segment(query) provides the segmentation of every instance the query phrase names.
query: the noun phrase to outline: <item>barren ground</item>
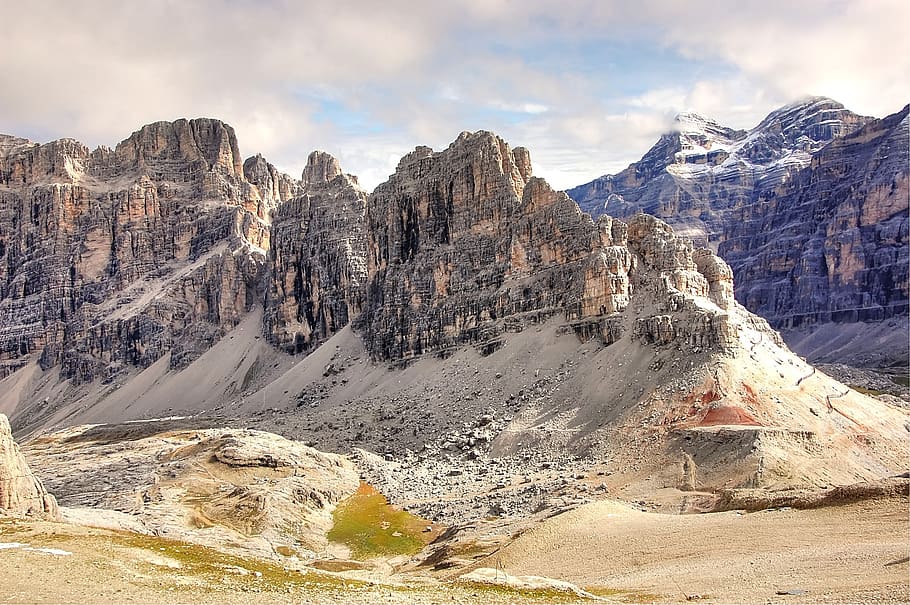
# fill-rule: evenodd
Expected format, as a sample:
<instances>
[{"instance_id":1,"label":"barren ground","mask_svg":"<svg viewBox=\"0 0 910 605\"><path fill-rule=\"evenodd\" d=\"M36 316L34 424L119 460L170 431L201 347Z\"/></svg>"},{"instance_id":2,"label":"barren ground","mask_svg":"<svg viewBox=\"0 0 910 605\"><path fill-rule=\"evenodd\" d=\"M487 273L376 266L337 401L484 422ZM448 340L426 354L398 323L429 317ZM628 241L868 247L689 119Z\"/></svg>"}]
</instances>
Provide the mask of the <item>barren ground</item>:
<instances>
[{"instance_id":1,"label":"barren ground","mask_svg":"<svg viewBox=\"0 0 910 605\"><path fill-rule=\"evenodd\" d=\"M552 518L473 566L503 569L511 575L539 575L571 581L611 602L684 603L687 596L714 603L906 603L910 598L908 579L908 501L906 496L809 510L779 509L744 514L736 512L681 516L644 513L610 501L591 504ZM503 603L578 602L577 598L552 592L519 592L459 583L452 577L431 577L427 573L394 575L370 585L342 575L286 571L274 564L224 555L190 545L126 533L63 524L0 520L0 542L63 549L72 555L57 555L15 548L0 548L0 602L9 603L166 603L175 602L200 603Z\"/></svg>"},{"instance_id":2,"label":"barren ground","mask_svg":"<svg viewBox=\"0 0 910 605\"><path fill-rule=\"evenodd\" d=\"M479 565L490 567L497 565L514 574L536 574L566 580L581 586L632 590L655 595L654 602L679 602L686 595L701 595L715 602L732 603L909 602L908 555L910 540L907 497L898 497L809 510L773 509L752 513L730 512L695 515L664 515L640 512L613 502L593 503L556 517L524 535ZM805 592L801 594L777 595L779 591Z\"/></svg>"}]
</instances>

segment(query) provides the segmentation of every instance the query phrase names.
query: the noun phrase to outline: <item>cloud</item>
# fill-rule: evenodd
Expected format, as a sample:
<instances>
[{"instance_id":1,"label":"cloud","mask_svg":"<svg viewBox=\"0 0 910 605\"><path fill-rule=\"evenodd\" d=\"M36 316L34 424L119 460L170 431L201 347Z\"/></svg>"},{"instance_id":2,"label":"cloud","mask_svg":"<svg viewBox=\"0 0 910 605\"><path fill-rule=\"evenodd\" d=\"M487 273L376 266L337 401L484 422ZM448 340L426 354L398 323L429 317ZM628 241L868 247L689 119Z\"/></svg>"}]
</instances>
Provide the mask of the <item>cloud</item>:
<instances>
[{"instance_id":1,"label":"cloud","mask_svg":"<svg viewBox=\"0 0 910 605\"><path fill-rule=\"evenodd\" d=\"M142 3L101 0L70 2L0 0L4 23L4 52L0 54L0 131L43 140L71 135L91 145L116 143L143 124L156 120L201 116L218 117L234 125L244 154L260 152L283 170L299 175L309 151L317 147L333 153L369 188L386 178L402 155L420 143L441 149L462 130L488 129L531 149L536 171L563 188L621 168L642 155L679 110L693 110L738 128L754 126L768 111L806 93L830 95L863 114L882 115L899 109L909 96L910 40L902 31L910 16L903 1L849 2L839 0L742 2L720 9L715 2L655 0L635 4L579 0L556 7L546 0L467 0L418 4L407 0L315 2L231 0L169 1Z\"/></svg>"}]
</instances>

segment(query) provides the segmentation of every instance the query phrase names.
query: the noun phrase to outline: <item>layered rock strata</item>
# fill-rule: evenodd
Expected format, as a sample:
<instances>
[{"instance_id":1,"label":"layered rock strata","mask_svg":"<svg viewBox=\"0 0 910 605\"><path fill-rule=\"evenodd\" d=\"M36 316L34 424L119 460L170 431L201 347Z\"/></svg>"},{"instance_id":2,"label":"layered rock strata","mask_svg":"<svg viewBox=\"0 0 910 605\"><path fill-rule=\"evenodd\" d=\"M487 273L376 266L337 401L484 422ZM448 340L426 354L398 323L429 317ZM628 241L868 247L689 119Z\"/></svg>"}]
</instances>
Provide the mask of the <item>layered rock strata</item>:
<instances>
[{"instance_id":1,"label":"layered rock strata","mask_svg":"<svg viewBox=\"0 0 910 605\"><path fill-rule=\"evenodd\" d=\"M909 308L910 222L907 211L910 200L910 148L908 130L908 107L901 111L881 120L875 120L849 134L835 140L815 154L810 165L756 203L735 209L725 227L719 252L735 269L739 299L750 309L786 329L815 323L870 321L906 316Z\"/></svg>"},{"instance_id":2,"label":"layered rock strata","mask_svg":"<svg viewBox=\"0 0 910 605\"><path fill-rule=\"evenodd\" d=\"M130 365L147 366L170 351L172 367L183 367L240 320L249 308L261 301L259 281L265 272L265 254L269 246L269 213L294 193L296 185L258 157L242 165L233 129L217 120L199 119L154 123L139 130L112 150L104 147L92 151L70 139L39 145L3 136L0 152L0 376L38 358L43 368L59 367L63 377L79 382L111 378Z\"/></svg>"},{"instance_id":3,"label":"layered rock strata","mask_svg":"<svg viewBox=\"0 0 910 605\"><path fill-rule=\"evenodd\" d=\"M272 244L270 258L271 277L265 303L264 329L271 343L290 353L307 352L344 327L361 312L366 281L366 241L364 229L364 212L367 195L359 186L356 177L342 173L338 161L327 153L316 151L311 154L302 177L302 193L281 206L274 214L271 232Z\"/></svg>"},{"instance_id":4,"label":"layered rock strata","mask_svg":"<svg viewBox=\"0 0 910 605\"><path fill-rule=\"evenodd\" d=\"M77 426L46 434L24 445L31 460L40 464L48 485L57 493L69 519L95 525L114 524L148 534L197 543L219 549L277 559L292 556L308 559L327 548L326 532L332 527L331 511L339 501L355 492L360 481L352 464L341 456L319 452L302 444L267 432L220 428L188 428L176 419L113 425Z\"/></svg>"},{"instance_id":5,"label":"layered rock strata","mask_svg":"<svg viewBox=\"0 0 910 605\"><path fill-rule=\"evenodd\" d=\"M367 203L367 227L370 281L363 324L366 343L374 357L396 359L412 357L428 351L442 351L465 342L479 343L488 350L495 348L501 333L528 318L562 314L584 335L598 334L609 345L630 328L645 341L661 344L679 340L690 346L727 347L738 339L727 310L736 304L732 298L732 271L708 250L694 252L688 240L676 236L668 225L647 215L635 216L628 224L604 216L596 223L563 193L553 191L543 180L532 177L526 150L514 150L490 132L463 133L448 149L437 153L422 147L404 158L390 180L377 188ZM625 313L634 301L637 308Z\"/></svg>"}]
</instances>

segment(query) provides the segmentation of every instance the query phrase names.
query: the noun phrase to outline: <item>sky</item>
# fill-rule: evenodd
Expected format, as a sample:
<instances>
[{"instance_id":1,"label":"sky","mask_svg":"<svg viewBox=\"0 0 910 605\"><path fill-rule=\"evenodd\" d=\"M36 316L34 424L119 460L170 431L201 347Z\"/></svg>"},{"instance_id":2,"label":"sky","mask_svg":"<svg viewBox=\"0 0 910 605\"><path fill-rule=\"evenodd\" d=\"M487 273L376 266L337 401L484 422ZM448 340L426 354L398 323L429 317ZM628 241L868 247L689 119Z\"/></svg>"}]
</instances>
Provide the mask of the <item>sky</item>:
<instances>
[{"instance_id":1,"label":"sky","mask_svg":"<svg viewBox=\"0 0 910 605\"><path fill-rule=\"evenodd\" d=\"M512 145L529 147L535 174L564 189L620 170L643 155L680 111L694 111L733 128L753 128L769 111L807 95L829 96L857 113L881 117L901 109L910 99L910 3L905 0L684 0L518 0L287 0L149 0L144 2L117 0L0 0L3 51L0 55L0 131L42 142L70 136L90 146L115 145L141 126L154 121L207 116L221 119L234 126L244 158L259 152L280 169L298 178L312 149L328 151L369 190L387 179L402 156L419 144L442 150L464 130L492 130Z\"/></svg>"}]
</instances>

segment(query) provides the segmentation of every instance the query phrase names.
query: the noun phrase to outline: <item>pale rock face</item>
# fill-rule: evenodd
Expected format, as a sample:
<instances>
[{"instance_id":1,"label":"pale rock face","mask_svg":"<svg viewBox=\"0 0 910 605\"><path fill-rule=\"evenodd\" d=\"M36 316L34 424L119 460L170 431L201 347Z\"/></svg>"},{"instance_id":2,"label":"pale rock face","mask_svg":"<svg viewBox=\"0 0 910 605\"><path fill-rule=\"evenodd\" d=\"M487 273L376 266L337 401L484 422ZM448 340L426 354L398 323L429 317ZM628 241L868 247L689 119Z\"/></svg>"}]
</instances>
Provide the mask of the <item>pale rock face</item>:
<instances>
[{"instance_id":1,"label":"pale rock face","mask_svg":"<svg viewBox=\"0 0 910 605\"><path fill-rule=\"evenodd\" d=\"M258 283L265 271L265 253L270 244L269 215L274 207L293 193L296 185L268 164L250 163L257 183L246 181L233 129L217 120L201 119L154 123L139 130L112 150L104 148L91 152L70 139L39 145L6 138L0 156L0 377L37 358L44 369L59 366L63 377L78 383L96 379L109 380L127 366L145 367L170 352L172 367L183 367L234 326L261 297Z\"/></svg>"},{"instance_id":2,"label":"pale rock face","mask_svg":"<svg viewBox=\"0 0 910 605\"><path fill-rule=\"evenodd\" d=\"M52 495L48 494L40 480L35 477L21 453L18 446L13 439L9 422L5 415L0 414L0 510L17 514L35 515L54 519L58 518L59 514L56 500Z\"/></svg>"},{"instance_id":3,"label":"pale rock face","mask_svg":"<svg viewBox=\"0 0 910 605\"><path fill-rule=\"evenodd\" d=\"M66 509L66 518L102 526L106 518L127 519L136 531L203 544L210 547L277 559L275 547L283 546L304 558L326 549L326 532L333 526L331 512L335 505L358 489L358 475L351 463L340 455L319 452L295 441L261 431L215 428L186 429L178 420L160 420L119 425L82 425L44 434L41 439L27 444L28 457L40 464L42 472Z\"/></svg>"},{"instance_id":4,"label":"pale rock face","mask_svg":"<svg viewBox=\"0 0 910 605\"><path fill-rule=\"evenodd\" d=\"M243 175L249 183L256 186L264 205L264 211L257 212L257 217L268 220L268 214L281 204L289 200L297 194L299 189L299 183L295 182L290 176L280 172L271 164L266 161L262 156L258 154L247 159L243 166Z\"/></svg>"},{"instance_id":5,"label":"pale rock face","mask_svg":"<svg viewBox=\"0 0 910 605\"><path fill-rule=\"evenodd\" d=\"M336 158L325 152L316 150L309 155L307 165L303 171L301 179L304 186L324 184L331 181L336 177L342 174L340 165Z\"/></svg>"}]
</instances>

